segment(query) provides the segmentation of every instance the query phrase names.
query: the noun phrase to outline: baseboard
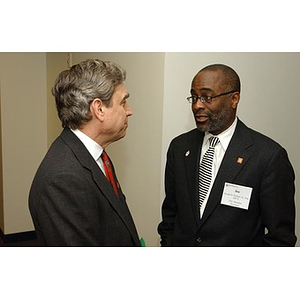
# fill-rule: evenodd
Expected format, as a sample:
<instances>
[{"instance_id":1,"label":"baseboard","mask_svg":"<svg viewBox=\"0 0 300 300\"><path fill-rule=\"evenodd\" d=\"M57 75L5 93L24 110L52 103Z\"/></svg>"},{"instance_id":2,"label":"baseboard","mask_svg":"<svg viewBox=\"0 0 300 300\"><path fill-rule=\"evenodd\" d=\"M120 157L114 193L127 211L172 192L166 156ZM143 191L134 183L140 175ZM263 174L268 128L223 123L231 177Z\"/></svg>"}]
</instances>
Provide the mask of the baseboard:
<instances>
[{"instance_id":1,"label":"baseboard","mask_svg":"<svg viewBox=\"0 0 300 300\"><path fill-rule=\"evenodd\" d=\"M0 234L2 239L5 243L16 243L26 241L34 240L37 238L36 235L35 231L31 231L18 233L10 234L3 234L2 230L0 230Z\"/></svg>"}]
</instances>

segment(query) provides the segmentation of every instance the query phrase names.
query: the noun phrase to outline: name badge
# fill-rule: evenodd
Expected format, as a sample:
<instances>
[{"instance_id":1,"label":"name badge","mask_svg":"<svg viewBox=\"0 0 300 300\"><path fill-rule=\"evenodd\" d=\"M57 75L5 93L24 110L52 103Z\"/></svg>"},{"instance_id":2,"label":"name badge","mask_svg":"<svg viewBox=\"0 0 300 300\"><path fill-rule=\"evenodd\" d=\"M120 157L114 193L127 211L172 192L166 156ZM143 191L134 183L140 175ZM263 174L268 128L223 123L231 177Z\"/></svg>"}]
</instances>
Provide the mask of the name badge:
<instances>
[{"instance_id":1,"label":"name badge","mask_svg":"<svg viewBox=\"0 0 300 300\"><path fill-rule=\"evenodd\" d=\"M238 208L248 210L249 205L252 191L252 188L244 186L234 184L226 182L224 186L223 195L222 194L221 204L227 205L229 206Z\"/></svg>"}]
</instances>

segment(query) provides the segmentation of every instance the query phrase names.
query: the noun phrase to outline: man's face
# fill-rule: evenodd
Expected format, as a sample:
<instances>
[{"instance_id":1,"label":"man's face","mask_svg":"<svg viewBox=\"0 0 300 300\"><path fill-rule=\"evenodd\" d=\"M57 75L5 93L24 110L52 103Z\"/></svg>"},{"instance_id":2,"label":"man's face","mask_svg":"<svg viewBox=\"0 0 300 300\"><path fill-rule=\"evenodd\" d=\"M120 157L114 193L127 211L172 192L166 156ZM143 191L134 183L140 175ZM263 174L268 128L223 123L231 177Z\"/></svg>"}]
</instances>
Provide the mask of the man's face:
<instances>
[{"instance_id":1,"label":"man's face","mask_svg":"<svg viewBox=\"0 0 300 300\"><path fill-rule=\"evenodd\" d=\"M198 130L203 132L208 131L215 135L219 134L228 128L233 122L235 118L237 104L239 99L239 92L217 97L212 99L212 102L208 103L203 103L199 100L195 103L192 104L192 109ZM191 95L202 96L216 96L230 91L222 79L222 72L218 71L209 71L205 70L196 75L192 82Z\"/></svg>"},{"instance_id":2,"label":"man's face","mask_svg":"<svg viewBox=\"0 0 300 300\"><path fill-rule=\"evenodd\" d=\"M123 83L117 85L111 99L111 106L106 109L105 128L106 128L105 133L109 135L112 142L116 141L122 138L126 135L126 130L128 126L128 117L132 115L132 112L127 102L129 95Z\"/></svg>"}]
</instances>

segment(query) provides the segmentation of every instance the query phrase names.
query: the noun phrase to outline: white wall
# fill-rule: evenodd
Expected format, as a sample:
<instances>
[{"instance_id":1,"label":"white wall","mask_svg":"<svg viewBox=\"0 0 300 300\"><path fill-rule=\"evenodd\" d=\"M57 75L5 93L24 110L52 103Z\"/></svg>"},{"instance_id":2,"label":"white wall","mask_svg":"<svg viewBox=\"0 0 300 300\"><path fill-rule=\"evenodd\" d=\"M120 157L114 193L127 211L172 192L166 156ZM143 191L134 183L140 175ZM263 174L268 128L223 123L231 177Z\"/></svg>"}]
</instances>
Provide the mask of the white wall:
<instances>
[{"instance_id":1,"label":"white wall","mask_svg":"<svg viewBox=\"0 0 300 300\"><path fill-rule=\"evenodd\" d=\"M296 174L296 189L300 186L300 181L298 175L300 171L300 160L299 156L300 142L299 136L300 120L298 114L300 110L300 86L299 82L300 76L300 53L166 53L165 58L164 100L162 144L162 168L161 173L163 173L165 162L165 155L170 141L173 137L194 127L194 122L189 103L185 100L189 94L191 81L194 75L203 67L212 63L222 63L227 64L235 69L240 77L242 85L241 98L238 110L238 115L248 126L269 136L281 144L287 150ZM296 201L297 211L300 212L299 193L296 190ZM300 235L299 213L297 215L296 234ZM164 193L162 188L160 197L163 198Z\"/></svg>"},{"instance_id":2,"label":"white wall","mask_svg":"<svg viewBox=\"0 0 300 300\"><path fill-rule=\"evenodd\" d=\"M0 53L1 87L1 123L2 145L3 189L3 197L2 202L4 220L1 225L4 234L8 234L20 232L29 231L33 229L32 223L28 208L28 194L32 179L41 160L47 149L47 134L46 85L46 57L45 53Z\"/></svg>"},{"instance_id":3,"label":"white wall","mask_svg":"<svg viewBox=\"0 0 300 300\"><path fill-rule=\"evenodd\" d=\"M47 73L47 142L48 148L60 133L61 133L62 129L61 121L59 119L54 98L51 92L51 90L57 77L58 77L59 73L68 68L68 53L46 53Z\"/></svg>"}]
</instances>

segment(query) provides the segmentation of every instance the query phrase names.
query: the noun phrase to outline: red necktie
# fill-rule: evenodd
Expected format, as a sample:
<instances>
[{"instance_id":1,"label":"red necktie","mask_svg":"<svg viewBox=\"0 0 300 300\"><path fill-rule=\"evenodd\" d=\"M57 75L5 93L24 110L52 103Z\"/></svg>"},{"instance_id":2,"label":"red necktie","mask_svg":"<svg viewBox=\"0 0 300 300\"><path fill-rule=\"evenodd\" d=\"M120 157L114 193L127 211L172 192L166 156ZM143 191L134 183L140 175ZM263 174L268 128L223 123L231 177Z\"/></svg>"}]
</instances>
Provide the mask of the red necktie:
<instances>
[{"instance_id":1,"label":"red necktie","mask_svg":"<svg viewBox=\"0 0 300 300\"><path fill-rule=\"evenodd\" d=\"M112 185L114 189L117 196L118 196L118 191L116 183L114 179L113 172L112 173L112 168L110 160L104 149L101 155L101 157L103 161L105 173L108 180Z\"/></svg>"}]
</instances>

